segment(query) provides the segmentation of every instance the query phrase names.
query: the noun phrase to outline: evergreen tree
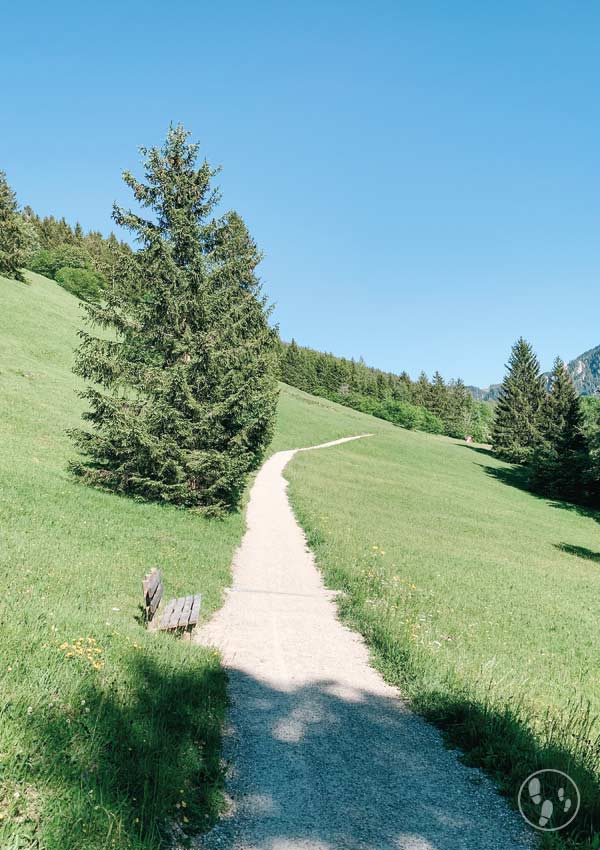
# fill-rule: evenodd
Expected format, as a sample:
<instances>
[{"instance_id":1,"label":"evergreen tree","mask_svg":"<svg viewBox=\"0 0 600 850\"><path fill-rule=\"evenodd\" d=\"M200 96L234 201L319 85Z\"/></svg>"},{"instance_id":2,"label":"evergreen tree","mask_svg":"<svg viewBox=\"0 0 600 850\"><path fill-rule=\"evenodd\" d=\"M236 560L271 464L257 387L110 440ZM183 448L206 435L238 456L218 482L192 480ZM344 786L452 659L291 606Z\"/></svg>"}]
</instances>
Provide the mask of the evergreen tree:
<instances>
[{"instance_id":1,"label":"evergreen tree","mask_svg":"<svg viewBox=\"0 0 600 850\"><path fill-rule=\"evenodd\" d=\"M413 398L413 385L409 375L405 370L398 377L394 388L393 395L396 400L406 402L411 402Z\"/></svg>"},{"instance_id":2,"label":"evergreen tree","mask_svg":"<svg viewBox=\"0 0 600 850\"><path fill-rule=\"evenodd\" d=\"M107 285L114 285L122 261L131 253L131 249L126 243L118 241L112 232L107 239L100 232L94 231L85 234L81 226L78 222L73 230L64 219L58 221L52 216L42 219L27 205L22 215L27 245L24 265L28 268L55 279L60 268L90 268L104 279Z\"/></svg>"},{"instance_id":3,"label":"evergreen tree","mask_svg":"<svg viewBox=\"0 0 600 850\"><path fill-rule=\"evenodd\" d=\"M445 433L451 436L464 438L469 433L480 441L488 442L492 407L487 403L475 404L471 394L460 379L446 384L437 371L431 383L423 371L415 384L405 371L398 375L367 366L362 357L358 362L299 346L294 339L289 343L279 343L278 352L281 380L308 392L329 398L354 408L394 422L405 427L415 427L435 433Z\"/></svg>"},{"instance_id":4,"label":"evergreen tree","mask_svg":"<svg viewBox=\"0 0 600 850\"><path fill-rule=\"evenodd\" d=\"M447 408L442 418L445 425L445 433L456 438L464 438L474 430L473 421L475 414L473 397L460 378L449 384L447 388Z\"/></svg>"},{"instance_id":5,"label":"evergreen tree","mask_svg":"<svg viewBox=\"0 0 600 850\"><path fill-rule=\"evenodd\" d=\"M291 342L283 347L283 352L280 359L280 377L283 382L293 386L299 386L300 382L300 378L301 360L299 348L294 338L292 338Z\"/></svg>"},{"instance_id":6,"label":"evergreen tree","mask_svg":"<svg viewBox=\"0 0 600 850\"><path fill-rule=\"evenodd\" d=\"M386 397L388 389L384 374L382 372L378 372L376 376L376 395L379 399L383 399Z\"/></svg>"},{"instance_id":7,"label":"evergreen tree","mask_svg":"<svg viewBox=\"0 0 600 850\"><path fill-rule=\"evenodd\" d=\"M448 389L441 374L437 370L434 375L428 392L428 396L425 406L435 415L444 421L448 415L449 405Z\"/></svg>"},{"instance_id":8,"label":"evergreen tree","mask_svg":"<svg viewBox=\"0 0 600 850\"><path fill-rule=\"evenodd\" d=\"M72 468L92 484L148 499L157 499L217 512L237 504L249 472L258 465L271 436L276 403L276 333L267 325L268 311L255 270L261 257L241 218L233 212L216 221L212 215L220 196L210 183L216 173L206 161L198 167L198 145L188 142L188 134L181 126L171 127L163 148L144 149L145 183L126 172L123 177L141 208L150 210L150 219L115 206L113 216L117 224L129 228L142 248L124 259L123 281L108 290L105 304L86 306L91 325L112 332L98 337L83 331L75 371L93 384L84 393L92 409L83 416L93 425L93 431L76 430L72 436L88 458Z\"/></svg>"},{"instance_id":9,"label":"evergreen tree","mask_svg":"<svg viewBox=\"0 0 600 850\"><path fill-rule=\"evenodd\" d=\"M0 275L17 280L23 281L24 277L21 270L24 265L27 251L27 237L22 219L19 215L16 195L8 184L5 172L0 171Z\"/></svg>"},{"instance_id":10,"label":"evergreen tree","mask_svg":"<svg viewBox=\"0 0 600 850\"><path fill-rule=\"evenodd\" d=\"M531 483L533 488L553 497L580 500L584 497L584 478L587 460L587 446L583 431L583 416L579 398L564 362L557 357L551 374L549 391L543 401L540 431L542 440L533 453L531 468Z\"/></svg>"},{"instance_id":11,"label":"evergreen tree","mask_svg":"<svg viewBox=\"0 0 600 850\"><path fill-rule=\"evenodd\" d=\"M430 402L431 385L425 372L423 370L419 375L417 382L413 385L413 397L414 403L421 406L428 407Z\"/></svg>"},{"instance_id":12,"label":"evergreen tree","mask_svg":"<svg viewBox=\"0 0 600 850\"><path fill-rule=\"evenodd\" d=\"M545 393L538 360L530 345L521 337L513 346L507 367L508 372L503 381L496 407L492 433L493 448L499 456L511 462L524 463L529 461L535 448L540 443L540 415Z\"/></svg>"},{"instance_id":13,"label":"evergreen tree","mask_svg":"<svg viewBox=\"0 0 600 850\"><path fill-rule=\"evenodd\" d=\"M29 269L32 258L40 251L41 246L39 241L37 229L25 214L21 214L21 228L23 240L23 266Z\"/></svg>"}]
</instances>

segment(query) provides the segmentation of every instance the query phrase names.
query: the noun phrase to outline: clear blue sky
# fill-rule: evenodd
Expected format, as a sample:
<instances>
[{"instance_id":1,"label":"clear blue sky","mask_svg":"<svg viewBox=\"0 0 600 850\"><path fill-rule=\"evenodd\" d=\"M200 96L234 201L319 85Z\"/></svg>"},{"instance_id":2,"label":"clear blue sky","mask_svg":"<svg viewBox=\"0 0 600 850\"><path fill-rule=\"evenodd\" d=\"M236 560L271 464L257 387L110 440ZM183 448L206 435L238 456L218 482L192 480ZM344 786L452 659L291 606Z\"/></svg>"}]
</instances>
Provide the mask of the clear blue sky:
<instances>
[{"instance_id":1,"label":"clear blue sky","mask_svg":"<svg viewBox=\"0 0 600 850\"><path fill-rule=\"evenodd\" d=\"M136 167L138 145L160 143L170 121L182 121L202 143L207 159L224 167L220 179L225 206L238 209L267 255L261 272L283 337L393 370L440 372L482 385L500 379L511 343L522 333L534 344L545 369L557 353L569 359L600 342L600 111L600 5L594 0L570 2L361 2L146 2L32 2L2 8L0 160L22 203L98 230L109 230L112 200L129 201L120 170Z\"/></svg>"}]
</instances>

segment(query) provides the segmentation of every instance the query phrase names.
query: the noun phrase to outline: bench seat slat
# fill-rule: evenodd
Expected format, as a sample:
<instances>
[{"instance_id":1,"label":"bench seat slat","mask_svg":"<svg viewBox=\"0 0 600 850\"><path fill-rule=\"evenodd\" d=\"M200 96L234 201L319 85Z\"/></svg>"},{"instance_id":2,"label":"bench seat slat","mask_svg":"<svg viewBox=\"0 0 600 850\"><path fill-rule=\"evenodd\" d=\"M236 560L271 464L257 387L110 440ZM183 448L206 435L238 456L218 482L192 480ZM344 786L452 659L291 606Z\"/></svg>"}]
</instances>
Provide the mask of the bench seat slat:
<instances>
[{"instance_id":1,"label":"bench seat slat","mask_svg":"<svg viewBox=\"0 0 600 850\"><path fill-rule=\"evenodd\" d=\"M193 601L189 621L189 625L194 626L198 623L199 617L200 616L201 600L202 599L201 594L197 594L193 597Z\"/></svg>"},{"instance_id":2,"label":"bench seat slat","mask_svg":"<svg viewBox=\"0 0 600 850\"><path fill-rule=\"evenodd\" d=\"M181 613L179 618L178 627L181 628L187 628L190 617L192 606L193 600L193 596L185 597L185 602Z\"/></svg>"},{"instance_id":3,"label":"bench seat slat","mask_svg":"<svg viewBox=\"0 0 600 850\"><path fill-rule=\"evenodd\" d=\"M201 594L196 594L170 600L163 608L158 624L159 630L173 630L193 628L198 622L200 614L201 600ZM143 577L142 584L147 623L149 623L157 613L163 597L164 589L162 578L162 572L156 568L152 568L150 572Z\"/></svg>"},{"instance_id":4,"label":"bench seat slat","mask_svg":"<svg viewBox=\"0 0 600 850\"><path fill-rule=\"evenodd\" d=\"M169 627L168 625L174 609L175 604L177 601L176 599L172 599L167 604L160 621L159 628L162 630L166 629Z\"/></svg>"},{"instance_id":5,"label":"bench seat slat","mask_svg":"<svg viewBox=\"0 0 600 850\"><path fill-rule=\"evenodd\" d=\"M167 626L168 629L174 629L178 627L179 620L185 603L185 597L182 597L175 600L174 606Z\"/></svg>"}]
</instances>

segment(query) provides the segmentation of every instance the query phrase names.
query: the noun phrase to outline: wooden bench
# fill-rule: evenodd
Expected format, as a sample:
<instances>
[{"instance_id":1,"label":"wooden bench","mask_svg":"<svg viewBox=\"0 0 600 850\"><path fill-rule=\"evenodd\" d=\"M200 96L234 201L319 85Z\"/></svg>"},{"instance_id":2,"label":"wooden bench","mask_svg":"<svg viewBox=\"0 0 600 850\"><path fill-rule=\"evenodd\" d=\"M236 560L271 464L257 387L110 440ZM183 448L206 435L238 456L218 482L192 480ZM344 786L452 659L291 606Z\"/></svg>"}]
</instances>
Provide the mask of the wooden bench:
<instances>
[{"instance_id":1,"label":"wooden bench","mask_svg":"<svg viewBox=\"0 0 600 850\"><path fill-rule=\"evenodd\" d=\"M163 609L157 628L161 630L192 630L197 624L200 616L201 600L201 594L190 596L170 600ZM162 572L154 568L144 578L142 582L144 601L145 616L147 623L151 623L159 607L163 594Z\"/></svg>"}]
</instances>

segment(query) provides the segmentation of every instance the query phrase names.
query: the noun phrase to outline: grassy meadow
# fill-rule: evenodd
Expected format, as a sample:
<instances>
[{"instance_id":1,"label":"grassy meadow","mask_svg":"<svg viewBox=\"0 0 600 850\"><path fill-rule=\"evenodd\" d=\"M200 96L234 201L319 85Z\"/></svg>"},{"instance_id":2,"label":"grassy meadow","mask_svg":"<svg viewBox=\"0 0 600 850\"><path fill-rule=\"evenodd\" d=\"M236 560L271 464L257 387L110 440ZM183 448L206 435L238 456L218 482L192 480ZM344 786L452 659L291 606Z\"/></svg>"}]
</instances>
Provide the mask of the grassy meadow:
<instances>
[{"instance_id":1,"label":"grassy meadow","mask_svg":"<svg viewBox=\"0 0 600 850\"><path fill-rule=\"evenodd\" d=\"M245 529L242 512L215 521L177 508L141 503L91 489L69 476L67 465L74 452L65 431L79 422L81 408L71 364L82 316L79 302L51 281L29 274L27 285L0 278L0 559L3 579L0 597L0 848L51 850L149 850L168 843L169 830L195 831L211 825L221 812L220 732L226 705L226 682L217 655L194 644L146 631L139 622L142 574L155 564L164 570L166 596L202 591L204 618L220 605L233 553ZM600 601L600 529L597 515L540 499L524 490L517 470L494 459L486 450L446 438L407 430L283 386L272 451L314 444L357 433L373 432L372 438L323 451L298 455L287 469L292 501L330 586L343 590L341 614L365 635L385 676L402 687L417 710L443 727L450 741L463 747L470 761L494 773L511 797L530 771L546 766L565 770L578 781L583 798L573 846L592 847L600 819L600 644L596 637Z\"/></svg>"},{"instance_id":2,"label":"grassy meadow","mask_svg":"<svg viewBox=\"0 0 600 850\"><path fill-rule=\"evenodd\" d=\"M140 849L160 847L170 824L190 831L210 825L221 811L220 731L226 705L225 676L214 653L167 635L148 633L139 621L142 575L154 564L165 570L165 597L202 591L204 618L220 605L233 553L245 529L241 512L217 521L171 507L141 503L88 488L71 477L66 467L74 452L65 430L79 423L81 406L71 365L82 315L79 302L54 283L31 273L26 284L0 278L0 560L2 579L0 591L0 848L58 850ZM275 448L290 448L354 433L364 416L284 388Z\"/></svg>"},{"instance_id":3,"label":"grassy meadow","mask_svg":"<svg viewBox=\"0 0 600 850\"><path fill-rule=\"evenodd\" d=\"M513 800L522 781L534 768L551 767L565 770L577 780L582 794L582 810L574 825L579 834L577 846L599 846L595 833L600 830L600 642L597 635L600 610L600 517L535 497L523 489L518 471L494 458L488 451L446 438L389 428L370 439L321 452L299 454L287 469L292 502L330 586L343 590L341 614L368 639L376 663L388 679L399 684L421 713L443 726L450 740L466 749L470 761L495 774Z\"/></svg>"}]
</instances>

